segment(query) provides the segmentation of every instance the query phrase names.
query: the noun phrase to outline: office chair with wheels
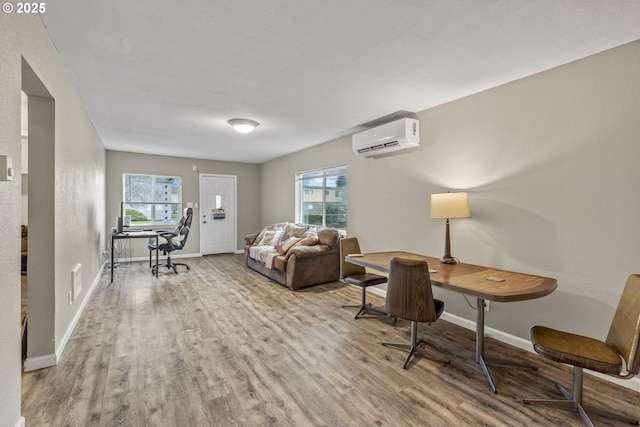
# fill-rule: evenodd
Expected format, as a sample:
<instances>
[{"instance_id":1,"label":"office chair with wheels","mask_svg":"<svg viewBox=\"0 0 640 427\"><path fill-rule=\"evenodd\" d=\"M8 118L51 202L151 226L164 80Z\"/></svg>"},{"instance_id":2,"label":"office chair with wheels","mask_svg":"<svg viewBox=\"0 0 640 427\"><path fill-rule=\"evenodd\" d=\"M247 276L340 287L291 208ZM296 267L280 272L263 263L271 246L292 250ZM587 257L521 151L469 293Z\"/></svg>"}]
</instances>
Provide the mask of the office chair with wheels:
<instances>
[{"instance_id":1,"label":"office chair with wheels","mask_svg":"<svg viewBox=\"0 0 640 427\"><path fill-rule=\"evenodd\" d=\"M186 226L190 228L191 226L193 214L193 208L188 207L183 209L183 215L179 221L176 227L173 231L173 235L179 235L183 227ZM160 242L160 237L157 242L155 238L150 238L147 245L149 252L149 266L152 267L152 254L156 249L156 242L159 246Z\"/></svg>"},{"instance_id":2,"label":"office chair with wheels","mask_svg":"<svg viewBox=\"0 0 640 427\"><path fill-rule=\"evenodd\" d=\"M172 252L178 250L182 250L186 244L189 232L189 227L185 225L181 229L178 235L172 232L164 232L158 233L160 238L163 238L165 242L158 245L158 250L162 251L163 255L168 255L165 264L161 265L156 264L152 268L152 274L156 274L156 270L160 267L165 267L168 269L172 269L177 275L178 273L176 266L180 265L185 266L189 271L190 267L184 263L176 263L172 262L171 255Z\"/></svg>"},{"instance_id":3,"label":"office chair with wheels","mask_svg":"<svg viewBox=\"0 0 640 427\"><path fill-rule=\"evenodd\" d=\"M381 345L397 349L409 351L403 366L405 370L413 356L417 355L434 359L449 363L449 360L435 353L425 351L419 344L424 343L423 339L417 340L417 328L418 322L426 322L430 324L438 319L444 310L444 302L433 298L428 265L426 261L404 259L391 257L389 279L385 304L385 310L388 315L411 321L411 342L407 344L400 344L383 342Z\"/></svg>"},{"instance_id":4,"label":"office chair with wheels","mask_svg":"<svg viewBox=\"0 0 640 427\"><path fill-rule=\"evenodd\" d=\"M27 268L28 246L28 225L22 225L21 228L21 272L26 275Z\"/></svg>"},{"instance_id":5,"label":"office chair with wheels","mask_svg":"<svg viewBox=\"0 0 640 427\"><path fill-rule=\"evenodd\" d=\"M631 378L640 371L640 352L638 348L640 339L640 275L634 274L629 276L610 327L606 340L602 341L541 326L534 326L531 331L531 339L535 351L544 357L557 362L573 365L573 392L569 393L561 384L555 384L566 399L523 399L525 404L540 404L570 409L578 412L588 426L594 426L588 414L595 414L632 424L638 424L638 420L630 418L603 408L583 403L583 368L625 379Z\"/></svg>"},{"instance_id":6,"label":"office chair with wheels","mask_svg":"<svg viewBox=\"0 0 640 427\"><path fill-rule=\"evenodd\" d=\"M340 254L341 258L340 279L346 283L361 287L361 304L351 305L342 305L342 308L357 308L358 310L355 316L355 320L361 317L386 317L386 312L372 307L371 304L366 302L366 288L370 286L386 283L387 277L371 273L367 273L365 268L345 261L345 257L351 254L360 254L360 248L357 238L353 237L340 239Z\"/></svg>"}]
</instances>

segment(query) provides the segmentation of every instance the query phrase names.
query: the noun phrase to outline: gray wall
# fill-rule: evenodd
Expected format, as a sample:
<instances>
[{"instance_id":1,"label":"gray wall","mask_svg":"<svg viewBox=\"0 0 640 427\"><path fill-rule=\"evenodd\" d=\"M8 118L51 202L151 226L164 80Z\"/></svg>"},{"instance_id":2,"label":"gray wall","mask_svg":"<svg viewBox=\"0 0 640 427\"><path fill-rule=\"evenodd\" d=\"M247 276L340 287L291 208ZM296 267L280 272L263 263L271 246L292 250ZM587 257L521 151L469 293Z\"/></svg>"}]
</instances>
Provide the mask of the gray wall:
<instances>
[{"instance_id":1,"label":"gray wall","mask_svg":"<svg viewBox=\"0 0 640 427\"><path fill-rule=\"evenodd\" d=\"M0 224L0 258L3 262L0 284L0 404L0 426L15 426L20 420L21 377L20 314L20 228L23 201L20 176L22 161L20 134L21 110L21 88L30 96L30 114L39 115L41 120L29 120L29 130L35 142L29 144L30 175L28 197L29 206L30 248L35 249L29 258L29 341L28 360L56 361L85 298L101 267L100 249L104 246L104 228L105 198L104 187L105 151L62 63L38 15L0 14L0 154L11 156L18 176L11 182L0 182L0 204L3 208ZM83 291L73 303L69 306L70 271L78 263L82 265ZM47 250L37 251L39 241Z\"/></svg>"},{"instance_id":2,"label":"gray wall","mask_svg":"<svg viewBox=\"0 0 640 427\"><path fill-rule=\"evenodd\" d=\"M199 203L199 173L231 175L237 175L237 238L238 250L244 249L244 235L258 232L260 227L259 218L260 195L259 190L259 165L254 164L183 158L129 153L109 150L106 158L107 170L106 183L107 205L107 219L105 232L109 235L114 224L122 197L122 173L133 173L178 176L182 177L183 204L184 208L188 202ZM199 209L194 209L194 218L186 247L181 254L199 254ZM147 257L148 253L144 239L132 240L133 257ZM197 171L192 170L195 164Z\"/></svg>"},{"instance_id":3,"label":"gray wall","mask_svg":"<svg viewBox=\"0 0 640 427\"><path fill-rule=\"evenodd\" d=\"M471 218L451 220L452 254L466 262L558 278L558 290L544 298L528 302L493 304L486 320L488 326L527 340L533 324L544 324L604 338L627 275L639 272L640 246L640 201L638 160L640 156L640 41L416 114L421 123L421 147L382 158L370 159L353 156L349 136L266 163L261 166L262 195L261 215L263 223L294 218L294 173L300 171L342 164L348 164L348 233L359 238L364 251L404 250L441 257L444 249L444 221L429 219L430 193L462 190L470 192ZM474 313L461 295L438 290L438 296L445 300L448 312L474 321ZM275 187L289 191L271 191Z\"/></svg>"}]
</instances>

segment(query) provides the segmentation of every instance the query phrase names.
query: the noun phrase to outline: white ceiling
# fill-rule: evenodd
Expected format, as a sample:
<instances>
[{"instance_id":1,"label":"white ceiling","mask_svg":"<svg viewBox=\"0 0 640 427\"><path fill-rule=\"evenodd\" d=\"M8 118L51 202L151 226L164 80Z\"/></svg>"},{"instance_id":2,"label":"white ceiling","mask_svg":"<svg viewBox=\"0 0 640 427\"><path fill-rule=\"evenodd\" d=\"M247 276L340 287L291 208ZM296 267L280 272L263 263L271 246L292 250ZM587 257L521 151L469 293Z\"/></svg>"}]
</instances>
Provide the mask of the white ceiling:
<instances>
[{"instance_id":1,"label":"white ceiling","mask_svg":"<svg viewBox=\"0 0 640 427\"><path fill-rule=\"evenodd\" d=\"M259 163L364 129L364 125L385 116L419 111L632 41L640 39L640 0L195 0L187 1L165 0L142 1L120 0L59 0L48 3L42 18L107 149L206 159ZM226 120L245 117L261 123L252 134L236 134Z\"/></svg>"}]
</instances>

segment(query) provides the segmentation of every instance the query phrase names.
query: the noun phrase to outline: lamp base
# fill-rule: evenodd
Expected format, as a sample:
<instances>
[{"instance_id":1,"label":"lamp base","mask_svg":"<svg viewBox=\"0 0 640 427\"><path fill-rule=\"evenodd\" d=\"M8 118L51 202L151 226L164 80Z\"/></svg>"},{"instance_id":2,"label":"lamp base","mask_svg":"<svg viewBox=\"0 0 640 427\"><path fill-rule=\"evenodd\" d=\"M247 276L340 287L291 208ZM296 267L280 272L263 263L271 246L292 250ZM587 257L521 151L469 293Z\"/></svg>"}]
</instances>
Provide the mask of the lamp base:
<instances>
[{"instance_id":1,"label":"lamp base","mask_svg":"<svg viewBox=\"0 0 640 427\"><path fill-rule=\"evenodd\" d=\"M457 264L458 262L459 261L455 258L451 257L444 257L440 259L440 263L445 264Z\"/></svg>"}]
</instances>

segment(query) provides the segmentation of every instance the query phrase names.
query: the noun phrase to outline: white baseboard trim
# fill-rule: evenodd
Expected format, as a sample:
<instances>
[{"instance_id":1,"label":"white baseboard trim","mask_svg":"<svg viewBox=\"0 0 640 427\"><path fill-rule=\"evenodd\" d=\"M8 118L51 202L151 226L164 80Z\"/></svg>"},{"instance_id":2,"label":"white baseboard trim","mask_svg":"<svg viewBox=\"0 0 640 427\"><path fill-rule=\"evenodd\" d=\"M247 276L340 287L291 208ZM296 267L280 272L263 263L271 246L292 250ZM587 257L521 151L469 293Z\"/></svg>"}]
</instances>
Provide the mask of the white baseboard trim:
<instances>
[{"instance_id":1,"label":"white baseboard trim","mask_svg":"<svg viewBox=\"0 0 640 427\"><path fill-rule=\"evenodd\" d=\"M57 363L65 348L86 306L93 292L99 281L105 267L106 263L103 263L99 271L85 295L80 304L81 304L76 314L67 328L61 341L59 342L54 354L49 354L31 358L27 357L24 363L24 371L27 372L45 368L57 365Z\"/></svg>"},{"instance_id":2,"label":"white baseboard trim","mask_svg":"<svg viewBox=\"0 0 640 427\"><path fill-rule=\"evenodd\" d=\"M518 348L535 354L530 340L524 339L504 332L497 329L485 326L485 336L489 337L508 344ZM629 379L621 379L588 370L584 370L585 373L589 374L616 384L635 391L640 392L640 377L636 377ZM475 332L476 326L476 322L450 313L445 311L441 316L442 319ZM367 291L386 298L386 291L378 288L374 286L367 289Z\"/></svg>"},{"instance_id":3,"label":"white baseboard trim","mask_svg":"<svg viewBox=\"0 0 640 427\"><path fill-rule=\"evenodd\" d=\"M378 295L382 297L386 297L386 290L381 289L375 286L374 286L367 288L367 292L369 292ZM360 288L358 286L352 285L350 285L356 287Z\"/></svg>"},{"instance_id":4,"label":"white baseboard trim","mask_svg":"<svg viewBox=\"0 0 640 427\"><path fill-rule=\"evenodd\" d=\"M179 254L175 253L172 257L172 259L183 258L189 258L200 257L205 256L201 253L183 254ZM132 257L130 258L119 258L119 260L123 262L138 261L148 261L148 257ZM238 255L243 254L246 252L243 250L237 250L232 253ZM104 266L106 266L110 263L110 259L104 262ZM162 260L163 255L160 255L160 260ZM155 260L154 256L151 260ZM111 267L106 267L109 268Z\"/></svg>"},{"instance_id":5,"label":"white baseboard trim","mask_svg":"<svg viewBox=\"0 0 640 427\"><path fill-rule=\"evenodd\" d=\"M137 256L139 257L120 258L116 261L123 262L144 261L148 261L149 259L147 256L143 257ZM181 258L186 258L201 257L202 255L201 253L189 254L179 254L175 253L177 254L172 255L172 259ZM103 265L106 268L110 268L110 259L106 260ZM159 258L160 262L165 257L160 253ZM153 256L151 261L155 261L155 256Z\"/></svg>"},{"instance_id":6,"label":"white baseboard trim","mask_svg":"<svg viewBox=\"0 0 640 427\"><path fill-rule=\"evenodd\" d=\"M101 277L104 270L105 264L103 264L100 269L98 273L94 279L88 291L85 295L78 310L77 310L76 314L69 325L62 339L58 345L56 349L56 354L59 358L64 350L72 334L83 312Z\"/></svg>"},{"instance_id":7,"label":"white baseboard trim","mask_svg":"<svg viewBox=\"0 0 640 427\"><path fill-rule=\"evenodd\" d=\"M495 339L531 353L536 354L533 348L530 340L524 339L490 327L485 327L485 336ZM589 370L583 370L586 373L635 391L640 392L640 378L636 377L629 379L622 379L603 374ZM442 319L471 330L475 332L475 322L446 312L441 315Z\"/></svg>"},{"instance_id":8,"label":"white baseboard trim","mask_svg":"<svg viewBox=\"0 0 640 427\"><path fill-rule=\"evenodd\" d=\"M57 364L57 358L56 354L49 354L35 357L27 357L24 363L24 371L28 372L54 366Z\"/></svg>"},{"instance_id":9,"label":"white baseboard trim","mask_svg":"<svg viewBox=\"0 0 640 427\"><path fill-rule=\"evenodd\" d=\"M25 418L23 417L19 417L15 425L15 427L24 427L26 426L25 422Z\"/></svg>"}]
</instances>

